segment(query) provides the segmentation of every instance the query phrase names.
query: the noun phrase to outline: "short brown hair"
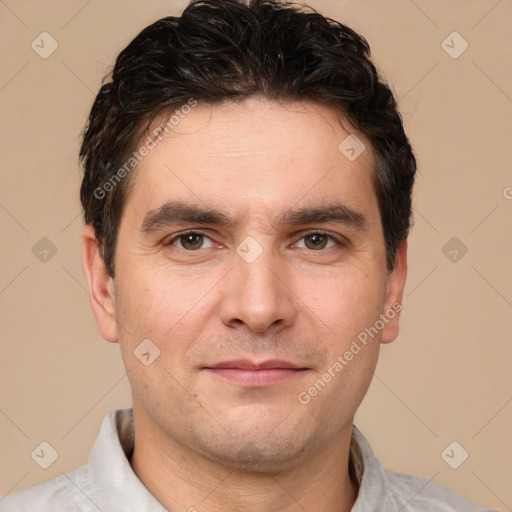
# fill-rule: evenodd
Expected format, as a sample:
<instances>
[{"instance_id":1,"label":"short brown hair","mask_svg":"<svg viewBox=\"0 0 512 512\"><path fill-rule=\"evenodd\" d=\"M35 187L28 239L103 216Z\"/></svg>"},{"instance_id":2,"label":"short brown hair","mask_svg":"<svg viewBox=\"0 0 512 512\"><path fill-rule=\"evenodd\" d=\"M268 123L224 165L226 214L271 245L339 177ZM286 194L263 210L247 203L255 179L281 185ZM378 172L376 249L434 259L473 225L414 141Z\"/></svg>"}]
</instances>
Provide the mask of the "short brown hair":
<instances>
[{"instance_id":1,"label":"short brown hair","mask_svg":"<svg viewBox=\"0 0 512 512\"><path fill-rule=\"evenodd\" d=\"M416 162L391 90L380 78L370 58L370 49L366 40L351 29L310 9L296 7L277 0L250 0L247 4L237 0L194 0L179 17L166 17L145 28L119 55L110 78L102 86L93 104L79 154L85 169L80 193L85 222L93 226L107 270L114 277L114 258L119 224L130 181L126 168L127 158L155 117L184 105L192 98L212 104L228 100L239 100L259 94L275 100L312 100L337 109L370 141L375 159L374 181L385 239L387 269L392 270L398 244L407 237L410 225L412 188L416 169Z\"/></svg>"}]
</instances>

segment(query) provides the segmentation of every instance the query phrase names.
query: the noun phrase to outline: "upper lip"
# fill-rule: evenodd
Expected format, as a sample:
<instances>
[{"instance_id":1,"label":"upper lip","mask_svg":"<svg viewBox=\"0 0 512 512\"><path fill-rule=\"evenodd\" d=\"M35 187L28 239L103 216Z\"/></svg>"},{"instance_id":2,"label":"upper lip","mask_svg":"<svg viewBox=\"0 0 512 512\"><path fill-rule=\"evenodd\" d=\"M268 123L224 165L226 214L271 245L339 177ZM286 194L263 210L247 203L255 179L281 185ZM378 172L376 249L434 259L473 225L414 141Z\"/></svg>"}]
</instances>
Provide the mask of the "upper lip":
<instances>
[{"instance_id":1,"label":"upper lip","mask_svg":"<svg viewBox=\"0 0 512 512\"><path fill-rule=\"evenodd\" d=\"M259 363L246 359L239 360L234 360L222 362L206 367L210 369L242 369L251 370L274 369L305 369L292 363L281 360L267 360Z\"/></svg>"}]
</instances>

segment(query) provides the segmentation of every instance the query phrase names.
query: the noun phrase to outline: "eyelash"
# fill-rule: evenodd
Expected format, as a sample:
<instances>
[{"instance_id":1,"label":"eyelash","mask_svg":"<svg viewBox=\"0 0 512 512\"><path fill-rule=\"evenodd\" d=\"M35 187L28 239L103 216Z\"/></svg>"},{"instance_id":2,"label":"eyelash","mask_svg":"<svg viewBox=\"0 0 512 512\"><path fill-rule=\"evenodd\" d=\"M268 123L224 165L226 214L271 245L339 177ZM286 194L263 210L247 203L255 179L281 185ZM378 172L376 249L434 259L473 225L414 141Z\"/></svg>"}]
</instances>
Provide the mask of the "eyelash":
<instances>
[{"instance_id":1,"label":"eyelash","mask_svg":"<svg viewBox=\"0 0 512 512\"><path fill-rule=\"evenodd\" d=\"M328 232L316 230L312 230L307 232L303 233L299 240L301 240L307 236L316 234L327 237L331 241L335 242L340 248L347 245L346 241L338 238ZM190 230L190 231L181 232L171 238L165 245L172 246L174 242L185 236L190 235L197 235L205 237L211 239L206 233L199 231ZM183 251L191 253L198 252L202 249L190 250L178 247L177 248ZM312 249L305 249L313 252L324 252L328 249L334 248L332 247L329 248L316 250Z\"/></svg>"}]
</instances>

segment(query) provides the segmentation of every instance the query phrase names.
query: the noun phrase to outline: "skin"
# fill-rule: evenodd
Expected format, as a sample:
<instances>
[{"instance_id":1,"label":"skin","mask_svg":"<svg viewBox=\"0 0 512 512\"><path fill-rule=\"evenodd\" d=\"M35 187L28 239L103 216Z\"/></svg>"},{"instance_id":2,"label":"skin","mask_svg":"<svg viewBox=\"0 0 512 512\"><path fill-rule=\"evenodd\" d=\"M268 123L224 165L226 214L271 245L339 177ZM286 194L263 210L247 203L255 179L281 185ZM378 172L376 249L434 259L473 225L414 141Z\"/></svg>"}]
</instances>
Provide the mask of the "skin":
<instances>
[{"instance_id":1,"label":"skin","mask_svg":"<svg viewBox=\"0 0 512 512\"><path fill-rule=\"evenodd\" d=\"M354 415L369 386L378 357L379 343L391 342L398 334L398 314L306 405L299 402L298 393L308 390L351 344L356 337L401 299L406 277L406 241L399 248L392 273L386 270L384 237L372 177L374 162L369 143L332 109L310 102L280 104L255 96L240 103L227 102L213 106L199 103L140 163L122 215L115 258L115 279L108 277L92 227L84 227L82 260L90 291L91 304L104 339L119 343L132 389L136 440L131 466L149 491L169 510L280 512L312 510L319 512L350 511L359 491L348 474L349 446ZM248 359L259 362L277 358L305 368L286 380L265 386L242 385L206 369L221 361ZM162 224L150 232L141 229L145 216L172 200L218 209L240 222L232 225ZM287 225L280 217L289 210L340 202L364 217L365 227L334 222ZM366 144L366 150L354 161L349 161L337 147L352 132ZM133 352L147 337L160 349L160 356L146 367ZM258 243L262 253L250 264L235 251L249 235ZM195 238L174 238L185 230L201 231L207 236ZM310 233L327 232L342 243Z\"/></svg>"}]
</instances>

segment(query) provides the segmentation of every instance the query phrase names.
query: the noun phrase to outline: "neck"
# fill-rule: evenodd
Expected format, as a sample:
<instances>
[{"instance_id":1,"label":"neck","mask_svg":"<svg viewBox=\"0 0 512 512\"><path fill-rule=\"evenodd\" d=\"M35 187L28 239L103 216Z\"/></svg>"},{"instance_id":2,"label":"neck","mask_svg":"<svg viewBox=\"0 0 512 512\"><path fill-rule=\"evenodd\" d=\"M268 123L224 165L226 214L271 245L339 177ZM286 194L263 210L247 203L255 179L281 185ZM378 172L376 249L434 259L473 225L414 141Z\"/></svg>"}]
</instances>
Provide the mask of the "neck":
<instances>
[{"instance_id":1,"label":"neck","mask_svg":"<svg viewBox=\"0 0 512 512\"><path fill-rule=\"evenodd\" d=\"M349 455L351 432L351 424L327 446L321 447L311 456L303 459L299 464L285 470L268 473L235 469L211 460L170 439L141 414L134 412L136 443L130 462L135 473L152 495L170 512L186 510L192 512L223 512L227 510L258 512L303 512L310 509L319 512L347 512L351 510L357 496L357 487L349 476Z\"/></svg>"}]
</instances>

